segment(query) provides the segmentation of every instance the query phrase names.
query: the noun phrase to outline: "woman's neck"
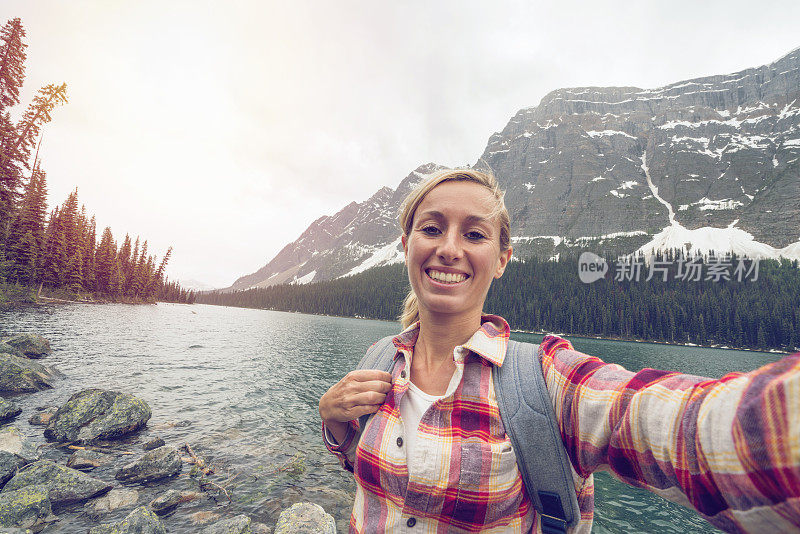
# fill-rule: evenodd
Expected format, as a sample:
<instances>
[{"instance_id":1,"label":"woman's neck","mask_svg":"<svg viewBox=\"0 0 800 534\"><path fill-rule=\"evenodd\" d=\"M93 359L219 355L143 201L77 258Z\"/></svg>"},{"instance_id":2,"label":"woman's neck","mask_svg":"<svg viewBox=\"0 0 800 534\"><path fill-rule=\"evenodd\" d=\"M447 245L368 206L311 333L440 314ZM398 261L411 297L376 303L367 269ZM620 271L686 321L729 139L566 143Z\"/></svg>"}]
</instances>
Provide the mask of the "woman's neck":
<instances>
[{"instance_id":1,"label":"woman's neck","mask_svg":"<svg viewBox=\"0 0 800 534\"><path fill-rule=\"evenodd\" d=\"M427 365L436 365L448 360L452 360L454 348L466 342L481 327L481 317L480 313L455 318L447 316L443 317L438 315L427 314L420 310L420 330L415 349L415 355L423 358Z\"/></svg>"}]
</instances>

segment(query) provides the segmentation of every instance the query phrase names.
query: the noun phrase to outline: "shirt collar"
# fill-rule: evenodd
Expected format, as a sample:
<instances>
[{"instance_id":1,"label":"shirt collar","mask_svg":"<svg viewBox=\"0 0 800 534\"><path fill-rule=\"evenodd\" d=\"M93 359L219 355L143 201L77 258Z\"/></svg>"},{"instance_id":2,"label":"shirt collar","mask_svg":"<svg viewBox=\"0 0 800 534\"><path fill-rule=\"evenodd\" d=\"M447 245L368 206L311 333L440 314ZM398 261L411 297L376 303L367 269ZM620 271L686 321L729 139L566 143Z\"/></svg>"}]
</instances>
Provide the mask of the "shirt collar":
<instances>
[{"instance_id":1,"label":"shirt collar","mask_svg":"<svg viewBox=\"0 0 800 534\"><path fill-rule=\"evenodd\" d=\"M510 332L509 324L501 317L496 315L481 315L482 326L461 346L496 366L502 366L506 353ZM396 348L412 351L417 340L420 328L418 320L392 339ZM399 352L394 357L398 357Z\"/></svg>"}]
</instances>

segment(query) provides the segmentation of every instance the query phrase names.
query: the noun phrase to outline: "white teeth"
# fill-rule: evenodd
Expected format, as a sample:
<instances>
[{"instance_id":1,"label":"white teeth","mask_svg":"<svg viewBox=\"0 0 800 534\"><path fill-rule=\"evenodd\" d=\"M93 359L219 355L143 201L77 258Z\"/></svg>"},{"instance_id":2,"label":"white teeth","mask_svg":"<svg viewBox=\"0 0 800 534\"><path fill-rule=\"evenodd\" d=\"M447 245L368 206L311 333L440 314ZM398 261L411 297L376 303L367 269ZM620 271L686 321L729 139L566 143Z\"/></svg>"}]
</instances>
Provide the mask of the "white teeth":
<instances>
[{"instance_id":1,"label":"white teeth","mask_svg":"<svg viewBox=\"0 0 800 534\"><path fill-rule=\"evenodd\" d=\"M458 273L443 273L432 269L428 271L428 275L433 279L440 282L447 283L458 283L463 281L467 278L466 275Z\"/></svg>"}]
</instances>

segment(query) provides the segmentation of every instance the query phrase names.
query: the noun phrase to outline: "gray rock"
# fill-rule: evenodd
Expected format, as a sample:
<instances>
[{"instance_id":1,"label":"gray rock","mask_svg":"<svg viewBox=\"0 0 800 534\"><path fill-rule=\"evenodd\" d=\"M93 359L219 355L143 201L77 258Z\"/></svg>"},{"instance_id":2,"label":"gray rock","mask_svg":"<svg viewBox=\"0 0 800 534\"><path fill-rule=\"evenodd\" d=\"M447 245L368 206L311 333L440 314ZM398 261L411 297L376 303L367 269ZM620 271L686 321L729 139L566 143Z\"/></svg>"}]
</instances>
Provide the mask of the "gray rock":
<instances>
[{"instance_id":1,"label":"gray rock","mask_svg":"<svg viewBox=\"0 0 800 534\"><path fill-rule=\"evenodd\" d=\"M2 341L15 349L25 356L31 358L43 358L51 353L49 341L40 335L27 333L23 333L5 338Z\"/></svg>"},{"instance_id":2,"label":"gray rock","mask_svg":"<svg viewBox=\"0 0 800 534\"><path fill-rule=\"evenodd\" d=\"M160 495L149 503L150 508L158 515L165 515L177 507L182 501L182 493L176 490L170 489Z\"/></svg>"},{"instance_id":3,"label":"gray rock","mask_svg":"<svg viewBox=\"0 0 800 534\"><path fill-rule=\"evenodd\" d=\"M0 534L32 534L32 531L30 529L12 528L0 528Z\"/></svg>"},{"instance_id":4,"label":"gray rock","mask_svg":"<svg viewBox=\"0 0 800 534\"><path fill-rule=\"evenodd\" d=\"M57 370L40 364L24 357L20 357L5 353L0 353L0 392L32 392L52 388L54 381L62 376Z\"/></svg>"},{"instance_id":5,"label":"gray rock","mask_svg":"<svg viewBox=\"0 0 800 534\"><path fill-rule=\"evenodd\" d=\"M59 409L56 407L45 407L41 409L37 408L37 412L32 415L28 420L29 424L36 426L46 426L50 421L57 411Z\"/></svg>"},{"instance_id":6,"label":"gray rock","mask_svg":"<svg viewBox=\"0 0 800 534\"><path fill-rule=\"evenodd\" d=\"M4 484L16 474L17 470L27 464L35 461L39 459L39 454L35 446L29 442L25 436L23 436L18 428L11 426L6 426L0 430L0 487Z\"/></svg>"},{"instance_id":7,"label":"gray rock","mask_svg":"<svg viewBox=\"0 0 800 534\"><path fill-rule=\"evenodd\" d=\"M129 394L98 389L87 389L74 394L64 405L60 407L47 426L44 433L49 440L89 443L102 439L116 438L136 430L145 425L151 416L151 411L148 405L142 400Z\"/></svg>"},{"instance_id":8,"label":"gray rock","mask_svg":"<svg viewBox=\"0 0 800 534\"><path fill-rule=\"evenodd\" d=\"M52 515L51 503L48 497L48 491L46 487L36 486L29 486L18 490L0 493L0 527L12 527L25 528L39 524Z\"/></svg>"},{"instance_id":9,"label":"gray rock","mask_svg":"<svg viewBox=\"0 0 800 534\"><path fill-rule=\"evenodd\" d=\"M103 496L95 500L91 504L91 510L95 516L97 516L120 508L131 507L137 503L139 498L139 493L136 489L128 488L115 488Z\"/></svg>"},{"instance_id":10,"label":"gray rock","mask_svg":"<svg viewBox=\"0 0 800 534\"><path fill-rule=\"evenodd\" d=\"M336 527L334 518L331 515L326 513L322 507L314 503L303 502L295 504L288 509L281 512L273 534L336 534Z\"/></svg>"},{"instance_id":11,"label":"gray rock","mask_svg":"<svg viewBox=\"0 0 800 534\"><path fill-rule=\"evenodd\" d=\"M25 357L22 353L15 348L8 344L0 340L0 354L9 354L20 357Z\"/></svg>"},{"instance_id":12,"label":"gray rock","mask_svg":"<svg viewBox=\"0 0 800 534\"><path fill-rule=\"evenodd\" d=\"M100 525L89 530L89 534L166 534L166 531L159 518L151 511L142 505L129 514L121 521L117 523Z\"/></svg>"},{"instance_id":13,"label":"gray rock","mask_svg":"<svg viewBox=\"0 0 800 534\"><path fill-rule=\"evenodd\" d=\"M165 445L165 441L159 437L155 437L150 440L143 445L143 449L146 451L149 451Z\"/></svg>"},{"instance_id":14,"label":"gray rock","mask_svg":"<svg viewBox=\"0 0 800 534\"><path fill-rule=\"evenodd\" d=\"M22 408L13 402L0 397L0 422L4 422L14 418L22 412Z\"/></svg>"},{"instance_id":15,"label":"gray rock","mask_svg":"<svg viewBox=\"0 0 800 534\"><path fill-rule=\"evenodd\" d=\"M66 465L71 468L82 470L90 470L101 465L108 464L111 460L110 455L90 450L76 450L68 460Z\"/></svg>"},{"instance_id":16,"label":"gray rock","mask_svg":"<svg viewBox=\"0 0 800 534\"><path fill-rule=\"evenodd\" d=\"M237 515L235 517L219 521L203 529L202 534L253 534L250 527L251 523L251 519L245 515Z\"/></svg>"},{"instance_id":17,"label":"gray rock","mask_svg":"<svg viewBox=\"0 0 800 534\"><path fill-rule=\"evenodd\" d=\"M7 482L0 495L8 492L35 485L48 488L50 503L55 507L83 501L107 492L113 487L101 480L89 476L79 471L56 464L49 460L40 460L27 466Z\"/></svg>"},{"instance_id":18,"label":"gray rock","mask_svg":"<svg viewBox=\"0 0 800 534\"><path fill-rule=\"evenodd\" d=\"M179 452L174 448L166 445L146 453L139 459L124 466L116 473L115 478L126 483L137 483L150 482L178 474L182 468L182 460Z\"/></svg>"}]
</instances>

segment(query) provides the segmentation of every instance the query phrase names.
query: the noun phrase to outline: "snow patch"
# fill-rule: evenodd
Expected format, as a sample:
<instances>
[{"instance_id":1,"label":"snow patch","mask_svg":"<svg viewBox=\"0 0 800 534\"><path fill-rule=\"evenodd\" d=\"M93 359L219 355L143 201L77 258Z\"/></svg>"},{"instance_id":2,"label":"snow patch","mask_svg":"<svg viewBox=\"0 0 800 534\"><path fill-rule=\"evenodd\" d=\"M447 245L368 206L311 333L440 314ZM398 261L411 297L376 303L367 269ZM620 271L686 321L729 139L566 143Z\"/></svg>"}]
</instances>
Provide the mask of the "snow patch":
<instances>
[{"instance_id":1,"label":"snow patch","mask_svg":"<svg viewBox=\"0 0 800 534\"><path fill-rule=\"evenodd\" d=\"M314 278L316 274L316 270L314 270L299 278L295 278L292 282L292 284L307 284L313 281Z\"/></svg>"},{"instance_id":2,"label":"snow patch","mask_svg":"<svg viewBox=\"0 0 800 534\"><path fill-rule=\"evenodd\" d=\"M404 261L404 254L402 249L398 248L401 242L401 238L399 237L390 243L381 247L370 247L367 249L368 257L357 266L352 269L343 276L350 276L364 271L372 267L382 265L387 265Z\"/></svg>"},{"instance_id":3,"label":"snow patch","mask_svg":"<svg viewBox=\"0 0 800 534\"><path fill-rule=\"evenodd\" d=\"M651 241L641 247L636 251L645 254L653 254L659 251L663 252L673 249L680 249L687 253L698 253L706 255L713 251L717 253L730 253L755 259L777 258L781 257L800 260L800 241L791 244L781 249L777 249L771 246L754 240L752 234L734 227L735 222L726 228L704 227L690 230L673 220L671 224L654 236Z\"/></svg>"}]
</instances>

